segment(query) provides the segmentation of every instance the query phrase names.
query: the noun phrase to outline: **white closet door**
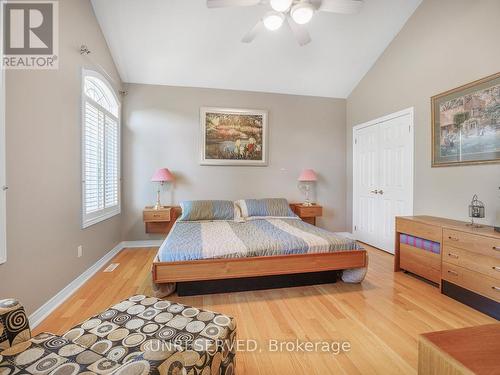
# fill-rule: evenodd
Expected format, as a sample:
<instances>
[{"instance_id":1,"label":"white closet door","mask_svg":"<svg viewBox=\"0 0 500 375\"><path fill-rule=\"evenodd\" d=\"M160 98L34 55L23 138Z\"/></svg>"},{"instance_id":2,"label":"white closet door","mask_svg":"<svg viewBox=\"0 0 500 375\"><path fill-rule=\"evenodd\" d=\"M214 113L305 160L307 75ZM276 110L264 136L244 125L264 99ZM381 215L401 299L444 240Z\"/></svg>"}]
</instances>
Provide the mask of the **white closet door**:
<instances>
[{"instance_id":1,"label":"white closet door","mask_svg":"<svg viewBox=\"0 0 500 375\"><path fill-rule=\"evenodd\" d=\"M357 183L355 185L356 199L355 203L356 229L356 233L357 239L367 243L374 243L377 239L377 215L378 197L374 192L378 185L379 159L379 134L377 126L371 126L359 129L356 135L354 148L355 152L354 179Z\"/></svg>"},{"instance_id":2,"label":"white closet door","mask_svg":"<svg viewBox=\"0 0 500 375\"><path fill-rule=\"evenodd\" d=\"M354 127L353 198L353 224L355 237L359 240L394 254L395 216L413 215L413 110L407 110Z\"/></svg>"},{"instance_id":3,"label":"white closet door","mask_svg":"<svg viewBox=\"0 0 500 375\"><path fill-rule=\"evenodd\" d=\"M380 203L380 224L378 240L378 247L394 254L395 217L413 215L413 145L412 120L410 115L405 115L388 120L379 124L380 168L378 188L378 196Z\"/></svg>"}]
</instances>

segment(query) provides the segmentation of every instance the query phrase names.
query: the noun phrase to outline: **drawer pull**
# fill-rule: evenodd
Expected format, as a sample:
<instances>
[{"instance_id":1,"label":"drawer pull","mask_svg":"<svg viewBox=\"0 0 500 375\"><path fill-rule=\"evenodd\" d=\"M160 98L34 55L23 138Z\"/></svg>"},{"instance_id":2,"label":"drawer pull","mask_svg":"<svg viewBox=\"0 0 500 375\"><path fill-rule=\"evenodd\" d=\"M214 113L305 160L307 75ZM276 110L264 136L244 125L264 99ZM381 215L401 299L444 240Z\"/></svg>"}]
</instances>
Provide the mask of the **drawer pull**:
<instances>
[{"instance_id":1,"label":"drawer pull","mask_svg":"<svg viewBox=\"0 0 500 375\"><path fill-rule=\"evenodd\" d=\"M459 241L459 239L455 237L449 236L449 238L448 236L449 240L454 241Z\"/></svg>"},{"instance_id":2,"label":"drawer pull","mask_svg":"<svg viewBox=\"0 0 500 375\"><path fill-rule=\"evenodd\" d=\"M500 291L500 287L494 286L492 286L492 289L498 291Z\"/></svg>"},{"instance_id":3,"label":"drawer pull","mask_svg":"<svg viewBox=\"0 0 500 375\"><path fill-rule=\"evenodd\" d=\"M454 271L450 270L446 271L450 274L455 275L453 276L458 276L458 273Z\"/></svg>"},{"instance_id":4,"label":"drawer pull","mask_svg":"<svg viewBox=\"0 0 500 375\"><path fill-rule=\"evenodd\" d=\"M452 253L448 253L448 257L449 256L453 258L457 259L460 257L456 254Z\"/></svg>"}]
</instances>

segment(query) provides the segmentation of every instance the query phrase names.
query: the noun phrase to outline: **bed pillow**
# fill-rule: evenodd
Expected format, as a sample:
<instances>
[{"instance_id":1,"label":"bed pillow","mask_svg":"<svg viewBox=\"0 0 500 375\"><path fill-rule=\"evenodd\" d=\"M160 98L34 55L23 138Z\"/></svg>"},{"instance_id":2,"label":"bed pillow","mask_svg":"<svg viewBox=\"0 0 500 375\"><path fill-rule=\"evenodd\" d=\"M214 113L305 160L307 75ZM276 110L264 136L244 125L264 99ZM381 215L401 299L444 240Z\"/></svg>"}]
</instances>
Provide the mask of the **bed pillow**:
<instances>
[{"instance_id":1,"label":"bed pillow","mask_svg":"<svg viewBox=\"0 0 500 375\"><path fill-rule=\"evenodd\" d=\"M218 200L194 200L192 201L183 201L180 203L182 210L182 214L179 220L182 221L227 220L234 220L234 205L232 201Z\"/></svg>"},{"instance_id":2,"label":"bed pillow","mask_svg":"<svg viewBox=\"0 0 500 375\"><path fill-rule=\"evenodd\" d=\"M236 205L242 218L261 217L297 217L290 208L288 201L283 198L270 198L268 199L253 199L239 200L234 203Z\"/></svg>"}]
</instances>

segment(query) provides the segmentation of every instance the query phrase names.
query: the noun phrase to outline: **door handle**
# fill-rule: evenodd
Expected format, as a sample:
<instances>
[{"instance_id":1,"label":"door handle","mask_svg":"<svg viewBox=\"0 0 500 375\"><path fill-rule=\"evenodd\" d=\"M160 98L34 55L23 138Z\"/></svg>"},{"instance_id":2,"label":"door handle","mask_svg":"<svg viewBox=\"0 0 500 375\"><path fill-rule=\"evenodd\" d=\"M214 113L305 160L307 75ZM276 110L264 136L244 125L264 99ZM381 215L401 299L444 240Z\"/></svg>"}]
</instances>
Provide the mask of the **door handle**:
<instances>
[{"instance_id":1,"label":"door handle","mask_svg":"<svg viewBox=\"0 0 500 375\"><path fill-rule=\"evenodd\" d=\"M458 276L458 273L454 271L450 270L447 271L447 272L452 275L457 276Z\"/></svg>"},{"instance_id":2,"label":"door handle","mask_svg":"<svg viewBox=\"0 0 500 375\"><path fill-rule=\"evenodd\" d=\"M494 266L491 268L496 271L499 271L500 273L500 267Z\"/></svg>"},{"instance_id":3,"label":"door handle","mask_svg":"<svg viewBox=\"0 0 500 375\"><path fill-rule=\"evenodd\" d=\"M371 190L373 191L369 191L374 194L378 194L380 192L377 190Z\"/></svg>"},{"instance_id":4,"label":"door handle","mask_svg":"<svg viewBox=\"0 0 500 375\"><path fill-rule=\"evenodd\" d=\"M493 250L495 250L500 251L500 246L493 246Z\"/></svg>"},{"instance_id":5,"label":"door handle","mask_svg":"<svg viewBox=\"0 0 500 375\"><path fill-rule=\"evenodd\" d=\"M500 287L492 286L492 290L493 289L497 291L500 291Z\"/></svg>"},{"instance_id":6,"label":"door handle","mask_svg":"<svg viewBox=\"0 0 500 375\"><path fill-rule=\"evenodd\" d=\"M448 253L448 257L449 256L453 258L457 259L460 257L456 254L452 253Z\"/></svg>"},{"instance_id":7,"label":"door handle","mask_svg":"<svg viewBox=\"0 0 500 375\"><path fill-rule=\"evenodd\" d=\"M379 192L378 193L382 195L384 194L384 191L383 190L379 190Z\"/></svg>"}]
</instances>

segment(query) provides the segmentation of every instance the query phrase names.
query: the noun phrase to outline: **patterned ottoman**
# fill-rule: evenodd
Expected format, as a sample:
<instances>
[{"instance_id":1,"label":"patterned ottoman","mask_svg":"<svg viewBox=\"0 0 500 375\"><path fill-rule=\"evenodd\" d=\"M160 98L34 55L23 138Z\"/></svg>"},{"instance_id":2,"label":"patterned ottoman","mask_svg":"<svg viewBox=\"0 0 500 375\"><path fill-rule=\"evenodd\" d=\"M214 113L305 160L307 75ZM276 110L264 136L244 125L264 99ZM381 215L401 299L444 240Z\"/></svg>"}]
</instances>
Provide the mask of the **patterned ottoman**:
<instances>
[{"instance_id":1,"label":"patterned ottoman","mask_svg":"<svg viewBox=\"0 0 500 375\"><path fill-rule=\"evenodd\" d=\"M39 374L70 375L79 373L135 375L144 374L187 375L231 375L235 373L235 351L234 344L236 333L236 327L233 319L221 314L141 295L137 295L115 305L70 330L61 337L46 332L27 341L10 347L0 353L0 374Z\"/></svg>"}]
</instances>

